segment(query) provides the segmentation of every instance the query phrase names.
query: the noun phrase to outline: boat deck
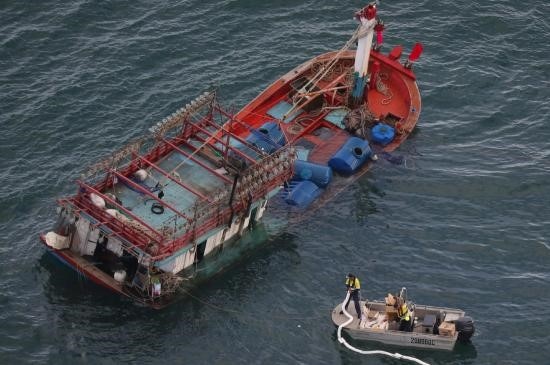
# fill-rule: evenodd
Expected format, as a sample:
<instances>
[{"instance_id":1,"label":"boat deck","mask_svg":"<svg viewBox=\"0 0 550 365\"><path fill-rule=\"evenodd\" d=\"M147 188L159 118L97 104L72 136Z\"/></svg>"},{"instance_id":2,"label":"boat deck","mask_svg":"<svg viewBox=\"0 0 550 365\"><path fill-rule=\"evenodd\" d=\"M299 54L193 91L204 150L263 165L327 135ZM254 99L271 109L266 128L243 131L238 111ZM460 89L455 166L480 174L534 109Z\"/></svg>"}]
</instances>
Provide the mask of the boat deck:
<instances>
[{"instance_id":1,"label":"boat deck","mask_svg":"<svg viewBox=\"0 0 550 365\"><path fill-rule=\"evenodd\" d=\"M465 314L463 310L443 307L415 306L415 310L411 313L414 319L412 329L408 331L399 331L399 325L394 314L388 314L385 303L381 302L369 302L361 301L363 319L359 321L355 312L354 304L350 303L347 310L353 317L353 321L344 327L353 338L360 340L370 340L400 346L452 350L458 338L458 332L437 333L433 330L438 326L435 320L436 313L443 313L444 323L453 323ZM341 303L333 309L331 316L334 324L340 326L348 321L348 317L341 313ZM439 326L441 332L443 327Z\"/></svg>"},{"instance_id":2,"label":"boat deck","mask_svg":"<svg viewBox=\"0 0 550 365\"><path fill-rule=\"evenodd\" d=\"M145 181L140 182L135 179L130 179L135 183L157 197L161 190L164 194L162 201L188 217L193 217L192 208L197 201L201 200L206 201L212 196L214 192L227 185L228 183L178 151L173 151L154 164L185 184L189 189L184 188L175 181L165 176L153 168L148 169L148 176ZM157 202L154 198L136 186L122 179L118 179L114 187L106 191L114 194L122 201L122 205L138 217L153 227L158 229L162 227L167 220L174 219L181 220L186 219L171 209L165 208L161 214L154 213L152 208ZM216 167L210 161L199 154L194 154L192 157L216 171ZM181 150L190 154L194 152L186 146L179 146ZM202 194L205 198L199 196L195 192Z\"/></svg>"}]
</instances>

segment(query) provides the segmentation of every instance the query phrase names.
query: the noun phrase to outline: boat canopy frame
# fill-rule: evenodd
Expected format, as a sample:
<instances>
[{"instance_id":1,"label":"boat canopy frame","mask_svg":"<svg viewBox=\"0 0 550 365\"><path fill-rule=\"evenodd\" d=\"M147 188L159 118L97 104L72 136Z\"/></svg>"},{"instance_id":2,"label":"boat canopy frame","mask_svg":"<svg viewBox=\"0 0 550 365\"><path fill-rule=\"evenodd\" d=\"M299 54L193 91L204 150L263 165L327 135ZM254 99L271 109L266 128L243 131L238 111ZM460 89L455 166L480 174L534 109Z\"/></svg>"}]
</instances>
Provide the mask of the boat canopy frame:
<instances>
[{"instance_id":1,"label":"boat canopy frame","mask_svg":"<svg viewBox=\"0 0 550 365\"><path fill-rule=\"evenodd\" d=\"M108 157L93 165L82 175L85 179L77 181L78 189L77 194L62 201L96 220L113 234L151 256L154 261L163 259L193 242L196 238L221 225L231 225L234 216L248 211L252 202L260 199L289 180L293 174L293 163L296 158L296 149L288 144L270 155L231 131L234 116L221 109L214 92L205 94L151 128L149 138L154 142L146 151L140 152L148 143L147 137L137 138ZM194 194L197 199L189 211L183 212L131 179L134 174L146 166L156 171L179 187ZM154 227L127 208L108 192L119 180L175 214L162 223L161 227ZM185 156L184 162L191 160L224 184L208 196L172 175L177 168L167 171L156 163L171 152ZM205 153L197 156L205 146L218 151L228 175L222 174L204 161L209 161L217 167L221 160L210 157ZM98 196L124 217L110 214L93 203L91 199L92 193ZM230 144L232 140L241 143L247 148L257 153L256 159ZM248 163L235 167L228 159L236 157L244 159ZM101 172L105 175L103 179L95 182ZM214 118L216 112L219 117L221 125ZM202 143L197 147L192 140ZM177 134L168 137L173 131Z\"/></svg>"}]
</instances>

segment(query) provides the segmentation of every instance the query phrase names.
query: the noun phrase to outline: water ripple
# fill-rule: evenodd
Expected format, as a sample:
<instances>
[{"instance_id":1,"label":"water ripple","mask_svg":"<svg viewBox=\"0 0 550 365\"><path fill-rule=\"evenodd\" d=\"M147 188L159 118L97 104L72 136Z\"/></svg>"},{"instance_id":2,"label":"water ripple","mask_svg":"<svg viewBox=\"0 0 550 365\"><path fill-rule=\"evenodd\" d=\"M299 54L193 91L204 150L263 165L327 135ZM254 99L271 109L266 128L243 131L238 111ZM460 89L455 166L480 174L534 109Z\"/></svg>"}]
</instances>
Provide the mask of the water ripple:
<instances>
[{"instance_id":1,"label":"water ripple","mask_svg":"<svg viewBox=\"0 0 550 365\"><path fill-rule=\"evenodd\" d=\"M543 348L550 340L549 327L538 320L546 315L550 257L549 186L550 91L549 3L540 0L471 2L467 5L449 0L400 1L380 4L380 15L388 25L383 52L401 43L407 55L415 41L423 41L425 51L415 68L423 97L423 112L418 129L395 155L408 162L400 166L381 159L373 170L343 192L316 216L295 224L284 220L280 203L274 202L266 221L269 233L266 243L247 258L165 311L151 312L86 283L46 256L36 236L51 227L55 198L73 192L72 180L90 163L134 137L209 87L217 86L222 100L238 109L286 71L313 56L340 47L355 28L350 6L328 1L256 1L244 0L111 3L82 0L64 3L58 1L26 2L7 0L0 7L0 127L0 231L0 261L2 265L0 363L177 363L236 362L289 364L387 363L379 358L362 358L339 347L328 314L344 294L343 275L352 270L362 278L364 297L378 298L405 285L416 302L465 308L477 322L473 345L461 346L451 353L403 351L434 364L503 363L502 354L506 352L508 363L537 364L547 361ZM369 350L386 346L358 343ZM352 9L365 5L354 1Z\"/></svg>"}]
</instances>

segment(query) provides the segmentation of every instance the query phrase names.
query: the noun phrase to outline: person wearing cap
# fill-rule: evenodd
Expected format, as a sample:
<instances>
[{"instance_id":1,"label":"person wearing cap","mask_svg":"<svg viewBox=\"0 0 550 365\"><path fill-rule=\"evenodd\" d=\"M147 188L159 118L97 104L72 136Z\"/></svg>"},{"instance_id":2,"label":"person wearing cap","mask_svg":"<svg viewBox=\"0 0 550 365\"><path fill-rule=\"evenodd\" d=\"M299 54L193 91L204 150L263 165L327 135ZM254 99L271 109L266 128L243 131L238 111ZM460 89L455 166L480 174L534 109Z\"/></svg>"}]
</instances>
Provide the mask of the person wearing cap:
<instances>
[{"instance_id":1,"label":"person wearing cap","mask_svg":"<svg viewBox=\"0 0 550 365\"><path fill-rule=\"evenodd\" d=\"M350 295L346 303L345 307L346 311L352 298L354 301L355 307L359 321L362 318L360 306L360 282L358 278L353 274L349 273L346 278L345 284ZM342 310L340 313L343 314Z\"/></svg>"}]
</instances>

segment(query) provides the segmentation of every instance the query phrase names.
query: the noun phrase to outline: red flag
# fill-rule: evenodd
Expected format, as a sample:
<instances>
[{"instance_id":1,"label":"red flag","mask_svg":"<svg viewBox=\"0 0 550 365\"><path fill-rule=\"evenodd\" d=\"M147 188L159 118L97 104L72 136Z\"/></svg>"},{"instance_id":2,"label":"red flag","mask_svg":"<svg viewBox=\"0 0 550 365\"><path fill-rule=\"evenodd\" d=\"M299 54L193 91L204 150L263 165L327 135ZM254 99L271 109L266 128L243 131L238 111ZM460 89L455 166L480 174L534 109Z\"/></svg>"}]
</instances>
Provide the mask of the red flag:
<instances>
[{"instance_id":1,"label":"red flag","mask_svg":"<svg viewBox=\"0 0 550 365\"><path fill-rule=\"evenodd\" d=\"M423 51L423 47L421 43L419 43L419 42L415 44L408 58L410 62L414 62L415 61L419 58Z\"/></svg>"}]
</instances>

